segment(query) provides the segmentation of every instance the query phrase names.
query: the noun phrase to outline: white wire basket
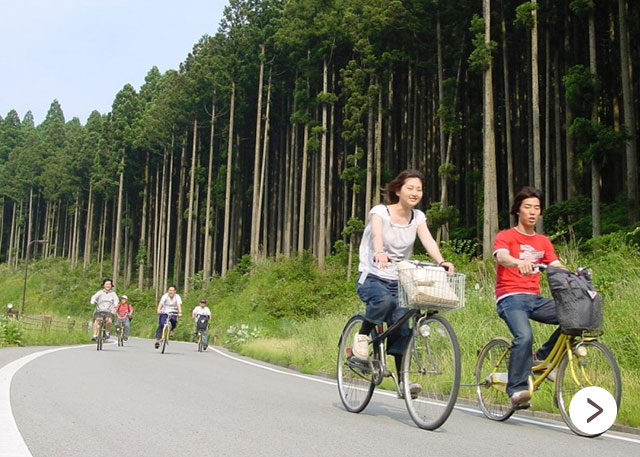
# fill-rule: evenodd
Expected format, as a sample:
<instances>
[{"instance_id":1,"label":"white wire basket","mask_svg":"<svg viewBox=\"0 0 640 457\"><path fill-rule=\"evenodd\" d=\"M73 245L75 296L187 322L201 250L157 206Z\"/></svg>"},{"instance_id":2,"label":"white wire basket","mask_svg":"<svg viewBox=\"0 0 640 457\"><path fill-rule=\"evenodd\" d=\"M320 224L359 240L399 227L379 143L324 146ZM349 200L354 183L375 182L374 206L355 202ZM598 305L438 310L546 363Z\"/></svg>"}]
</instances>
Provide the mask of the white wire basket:
<instances>
[{"instance_id":1,"label":"white wire basket","mask_svg":"<svg viewBox=\"0 0 640 457\"><path fill-rule=\"evenodd\" d=\"M428 263L413 261L403 261L397 264L398 279L398 293L400 306L414 308L435 310L443 312L460 308L464 306L465 298L465 275L460 273L449 274L445 269Z\"/></svg>"}]
</instances>

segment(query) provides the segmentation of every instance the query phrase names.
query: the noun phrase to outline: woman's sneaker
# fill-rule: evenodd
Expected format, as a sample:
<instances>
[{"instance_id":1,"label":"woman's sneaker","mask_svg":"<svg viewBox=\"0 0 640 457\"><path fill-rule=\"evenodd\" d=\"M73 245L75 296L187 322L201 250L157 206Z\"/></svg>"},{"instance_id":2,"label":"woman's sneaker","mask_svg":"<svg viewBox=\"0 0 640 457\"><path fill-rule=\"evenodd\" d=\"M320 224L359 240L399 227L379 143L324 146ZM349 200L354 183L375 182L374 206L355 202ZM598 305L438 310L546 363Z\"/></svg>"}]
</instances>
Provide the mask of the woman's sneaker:
<instances>
[{"instance_id":1,"label":"woman's sneaker","mask_svg":"<svg viewBox=\"0 0 640 457\"><path fill-rule=\"evenodd\" d=\"M422 388L420 384L416 383L410 383L410 389L409 387L411 398L415 400L418 396L418 395L422 390ZM404 385L402 381L401 381L398 386L398 398L403 399L405 398L404 393Z\"/></svg>"},{"instance_id":2,"label":"woman's sneaker","mask_svg":"<svg viewBox=\"0 0 640 457\"><path fill-rule=\"evenodd\" d=\"M369 356L369 343L370 339L369 336L361 334L356 334L353 341L352 350L352 354L357 358L363 360L368 360Z\"/></svg>"}]
</instances>

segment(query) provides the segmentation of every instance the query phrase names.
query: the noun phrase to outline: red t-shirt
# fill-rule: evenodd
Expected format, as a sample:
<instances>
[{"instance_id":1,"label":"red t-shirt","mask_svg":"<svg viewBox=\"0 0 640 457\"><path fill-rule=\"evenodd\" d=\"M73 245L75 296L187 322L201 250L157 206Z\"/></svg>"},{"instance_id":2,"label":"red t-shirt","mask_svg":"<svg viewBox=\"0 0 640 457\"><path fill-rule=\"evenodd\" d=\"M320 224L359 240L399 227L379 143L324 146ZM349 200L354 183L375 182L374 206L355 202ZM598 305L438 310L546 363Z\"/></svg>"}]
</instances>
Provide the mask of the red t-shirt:
<instances>
[{"instance_id":1,"label":"red t-shirt","mask_svg":"<svg viewBox=\"0 0 640 457\"><path fill-rule=\"evenodd\" d=\"M520 232L515 227L499 232L496 236L494 242L494 256L500 251L507 251L513 258L530 261L534 264L542 263L548 265L558 261L552 243L546 236L535 233L531 235ZM532 274L528 276L522 276L517 267L504 267L498 263L495 292L497 300L507 294L522 293L541 294L539 285L540 279L539 274Z\"/></svg>"},{"instance_id":2,"label":"red t-shirt","mask_svg":"<svg viewBox=\"0 0 640 457\"><path fill-rule=\"evenodd\" d=\"M130 304L121 304L119 303L116 308L115 310L117 315L121 318L127 317L127 313L132 312L132 308Z\"/></svg>"}]
</instances>

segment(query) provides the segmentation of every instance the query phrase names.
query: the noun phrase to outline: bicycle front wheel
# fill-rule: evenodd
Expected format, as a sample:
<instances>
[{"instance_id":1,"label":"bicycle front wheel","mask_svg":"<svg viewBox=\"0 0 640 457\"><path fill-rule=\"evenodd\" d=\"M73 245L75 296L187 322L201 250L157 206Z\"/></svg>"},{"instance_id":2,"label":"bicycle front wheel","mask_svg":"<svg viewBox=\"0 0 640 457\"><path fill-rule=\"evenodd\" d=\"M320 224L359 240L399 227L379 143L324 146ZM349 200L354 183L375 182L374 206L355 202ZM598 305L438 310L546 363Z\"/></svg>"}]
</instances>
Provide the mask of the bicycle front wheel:
<instances>
[{"instance_id":1,"label":"bicycle front wheel","mask_svg":"<svg viewBox=\"0 0 640 457\"><path fill-rule=\"evenodd\" d=\"M161 352L163 355L168 344L169 335L170 333L169 326L165 325L162 336L162 347Z\"/></svg>"},{"instance_id":2,"label":"bicycle front wheel","mask_svg":"<svg viewBox=\"0 0 640 457\"><path fill-rule=\"evenodd\" d=\"M506 388L508 377L508 370L510 351L510 344L505 340L500 338L496 338L489 341L481 351L476 364L475 373L476 393L479 401L480 407L484 415L490 419L498 421L503 421L511 417L514 411L511 406L510 398L506 392Z\"/></svg>"},{"instance_id":3,"label":"bicycle front wheel","mask_svg":"<svg viewBox=\"0 0 640 457\"><path fill-rule=\"evenodd\" d=\"M402 369L404 396L407 408L414 422L422 429L434 430L442 425L448 418L456 402L460 381L461 366L459 345L455 334L449 322L443 316L435 315L427 318L420 319L406 348L403 356Z\"/></svg>"},{"instance_id":4,"label":"bicycle front wheel","mask_svg":"<svg viewBox=\"0 0 640 457\"><path fill-rule=\"evenodd\" d=\"M104 325L103 321L101 321L98 326L98 331L96 339L97 350L99 351L102 350L102 346L104 334Z\"/></svg>"},{"instance_id":5,"label":"bicycle front wheel","mask_svg":"<svg viewBox=\"0 0 640 457\"><path fill-rule=\"evenodd\" d=\"M593 386L601 387L609 392L614 398L619 409L621 401L622 386L620 373L618 365L611 351L602 343L598 341L584 341L573 347L571 356L565 354L558 368L557 376L555 381L556 399L563 419L573 432L581 436L594 437L601 434L587 434L579 430L572 422L569 413L569 406L572 398L582 388Z\"/></svg>"},{"instance_id":6,"label":"bicycle front wheel","mask_svg":"<svg viewBox=\"0 0 640 457\"><path fill-rule=\"evenodd\" d=\"M337 383L340 397L343 404L348 411L358 413L362 411L368 404L373 394L375 387L368 361L363 361L352 355L352 346L355 337L358 333L364 320L362 316L356 315L351 318L347 323L344 328L339 341L339 348L337 360Z\"/></svg>"},{"instance_id":7,"label":"bicycle front wheel","mask_svg":"<svg viewBox=\"0 0 640 457\"><path fill-rule=\"evenodd\" d=\"M198 332L198 352L203 352L203 345L204 347L202 333L200 332Z\"/></svg>"}]
</instances>

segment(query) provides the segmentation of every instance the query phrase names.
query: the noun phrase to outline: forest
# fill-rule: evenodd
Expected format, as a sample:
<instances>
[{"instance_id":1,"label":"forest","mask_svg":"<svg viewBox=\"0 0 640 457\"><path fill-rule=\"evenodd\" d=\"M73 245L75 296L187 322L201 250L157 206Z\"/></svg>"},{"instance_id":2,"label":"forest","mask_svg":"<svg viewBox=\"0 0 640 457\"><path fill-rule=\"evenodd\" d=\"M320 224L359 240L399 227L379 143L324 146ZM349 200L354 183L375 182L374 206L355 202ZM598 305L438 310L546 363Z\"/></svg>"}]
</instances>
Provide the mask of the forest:
<instances>
[{"instance_id":1,"label":"forest","mask_svg":"<svg viewBox=\"0 0 640 457\"><path fill-rule=\"evenodd\" d=\"M26 259L64 257L78 270L98 261L102 276L112 276L117 284L161 291L174 282L184 295L211 276L224 276L244 258L293 257L308 251L323 269L326 257L337 250L352 255L370 207L383 199L381 188L401 169L416 168L427 176L422 209L427 212L430 229L440 240L475 239L479 256L490 256L494 234L509 225L509 202L522 185L532 185L544 191L547 210L542 229L548 234L588 238L637 224L639 217L637 144L640 83L640 35L640 2L625 0L498 1L478 0L228 0L223 19L195 44L178 68L162 73L151 67L140 89L127 84L115 95L110 113L92 112L84 124L78 117L66 121L61 104L54 98L45 120L37 126L30 111L21 116L14 109L0 117L0 262L17 267Z\"/></svg>"}]
</instances>

